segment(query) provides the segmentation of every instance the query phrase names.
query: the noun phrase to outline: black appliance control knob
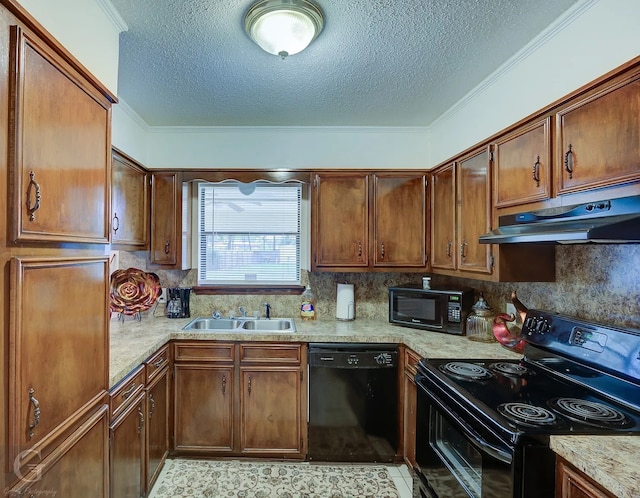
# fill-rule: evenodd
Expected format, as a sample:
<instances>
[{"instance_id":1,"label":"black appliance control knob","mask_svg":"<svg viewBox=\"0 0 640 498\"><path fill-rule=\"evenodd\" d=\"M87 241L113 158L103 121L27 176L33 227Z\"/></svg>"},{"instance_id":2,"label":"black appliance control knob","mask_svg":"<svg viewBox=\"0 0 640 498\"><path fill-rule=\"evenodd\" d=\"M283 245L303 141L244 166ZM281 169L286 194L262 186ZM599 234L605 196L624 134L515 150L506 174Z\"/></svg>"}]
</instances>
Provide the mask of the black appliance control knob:
<instances>
[{"instance_id":1,"label":"black appliance control knob","mask_svg":"<svg viewBox=\"0 0 640 498\"><path fill-rule=\"evenodd\" d=\"M379 355L375 356L375 360L377 364L382 365L386 365L391 363L392 359L390 354L388 353L380 353Z\"/></svg>"}]
</instances>

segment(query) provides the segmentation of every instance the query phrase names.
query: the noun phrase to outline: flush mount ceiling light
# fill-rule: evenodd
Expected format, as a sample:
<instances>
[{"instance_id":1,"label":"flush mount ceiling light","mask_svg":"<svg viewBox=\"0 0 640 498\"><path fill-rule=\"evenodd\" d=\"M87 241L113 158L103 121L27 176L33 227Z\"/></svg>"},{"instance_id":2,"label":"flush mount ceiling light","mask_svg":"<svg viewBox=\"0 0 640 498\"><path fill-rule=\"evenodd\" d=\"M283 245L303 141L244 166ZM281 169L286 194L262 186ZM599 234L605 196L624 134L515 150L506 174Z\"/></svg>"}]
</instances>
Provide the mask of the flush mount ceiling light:
<instances>
[{"instance_id":1,"label":"flush mount ceiling light","mask_svg":"<svg viewBox=\"0 0 640 498\"><path fill-rule=\"evenodd\" d=\"M264 50L270 54L277 55L284 59L289 55L297 54L306 48L321 32L324 22L322 13L317 6L306 0L262 0L251 6L245 17L245 30L251 39Z\"/></svg>"}]
</instances>

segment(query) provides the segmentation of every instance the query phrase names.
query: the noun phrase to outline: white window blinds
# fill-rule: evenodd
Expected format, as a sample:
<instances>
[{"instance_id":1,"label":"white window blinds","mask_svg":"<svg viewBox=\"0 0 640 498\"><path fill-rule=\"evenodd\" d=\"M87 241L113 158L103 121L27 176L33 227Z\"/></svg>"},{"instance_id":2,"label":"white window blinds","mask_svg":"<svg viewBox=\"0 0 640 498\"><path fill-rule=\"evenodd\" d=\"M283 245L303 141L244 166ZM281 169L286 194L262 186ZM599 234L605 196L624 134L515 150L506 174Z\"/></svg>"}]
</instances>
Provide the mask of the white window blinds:
<instances>
[{"instance_id":1,"label":"white window blinds","mask_svg":"<svg viewBox=\"0 0 640 498\"><path fill-rule=\"evenodd\" d=\"M301 237L301 209L302 187L297 183L276 184L257 182L246 184L238 182L200 183L198 187L199 226L198 273L198 285L300 285Z\"/></svg>"}]
</instances>

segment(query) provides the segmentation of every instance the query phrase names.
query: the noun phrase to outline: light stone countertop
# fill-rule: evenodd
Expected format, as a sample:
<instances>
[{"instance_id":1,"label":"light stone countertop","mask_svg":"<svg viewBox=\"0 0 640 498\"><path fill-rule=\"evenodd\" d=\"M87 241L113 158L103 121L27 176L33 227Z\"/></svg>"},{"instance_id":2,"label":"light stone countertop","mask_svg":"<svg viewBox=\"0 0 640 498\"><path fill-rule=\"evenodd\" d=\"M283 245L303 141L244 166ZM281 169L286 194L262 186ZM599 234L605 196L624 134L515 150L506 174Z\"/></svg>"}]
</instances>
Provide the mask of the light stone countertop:
<instances>
[{"instance_id":1,"label":"light stone countertop","mask_svg":"<svg viewBox=\"0 0 640 498\"><path fill-rule=\"evenodd\" d=\"M183 331L182 328L193 319L170 319L163 317L144 316L140 322L129 318L124 323L112 319L110 330L110 388L115 385L166 342L173 339L236 341L319 342L382 343L403 343L423 357L456 359L463 358L494 359L521 358L521 356L496 343L480 343L463 337L396 326L383 322L372 320L357 320L341 322L336 320L318 321L306 321L295 319L297 333L250 332L220 333L221 332Z\"/></svg>"},{"instance_id":2,"label":"light stone countertop","mask_svg":"<svg viewBox=\"0 0 640 498\"><path fill-rule=\"evenodd\" d=\"M476 359L517 359L521 356L496 343L479 343L463 337L396 326L380 321L358 319L346 322L334 320L305 321L295 318L297 333L248 332L232 333L182 331L183 327L193 319L168 319L164 317L143 316L141 322L129 318L124 322L112 319L110 330L110 387L114 386L130 372L169 340L178 339L232 341L318 342L403 343L420 355L427 358ZM640 475L640 437L627 436L552 436L551 448L592 478L620 498L640 498L637 476Z\"/></svg>"},{"instance_id":3,"label":"light stone countertop","mask_svg":"<svg viewBox=\"0 0 640 498\"><path fill-rule=\"evenodd\" d=\"M640 498L640 437L631 435L627 436L552 436L550 443L551 449L571 463L618 498Z\"/></svg>"}]
</instances>

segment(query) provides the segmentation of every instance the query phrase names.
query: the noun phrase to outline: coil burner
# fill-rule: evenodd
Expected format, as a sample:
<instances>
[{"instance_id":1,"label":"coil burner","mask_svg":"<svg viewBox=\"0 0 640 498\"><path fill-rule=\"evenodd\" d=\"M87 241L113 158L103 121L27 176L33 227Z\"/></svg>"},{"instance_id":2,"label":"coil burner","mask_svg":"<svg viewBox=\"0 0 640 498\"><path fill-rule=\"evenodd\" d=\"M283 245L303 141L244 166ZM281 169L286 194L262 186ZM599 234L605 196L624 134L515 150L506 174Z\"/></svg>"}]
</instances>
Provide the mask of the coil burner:
<instances>
[{"instance_id":1,"label":"coil burner","mask_svg":"<svg viewBox=\"0 0 640 498\"><path fill-rule=\"evenodd\" d=\"M439 367L440 370L444 373L463 380L485 380L493 377L493 374L483 366L467 362L449 362Z\"/></svg>"},{"instance_id":2,"label":"coil burner","mask_svg":"<svg viewBox=\"0 0 640 498\"><path fill-rule=\"evenodd\" d=\"M518 363L497 362L489 365L489 368L494 371L505 375L517 377L521 377L526 374L531 373L529 369L523 365Z\"/></svg>"},{"instance_id":3,"label":"coil burner","mask_svg":"<svg viewBox=\"0 0 640 498\"><path fill-rule=\"evenodd\" d=\"M532 427L549 426L555 425L558 420L556 415L551 411L545 408L524 403L514 402L509 403L504 403L498 406L498 411L506 417L516 423L527 425Z\"/></svg>"},{"instance_id":4,"label":"coil burner","mask_svg":"<svg viewBox=\"0 0 640 498\"><path fill-rule=\"evenodd\" d=\"M621 412L607 405L601 403L575 398L555 398L548 402L549 406L554 410L568 418L575 421L603 428L626 428L633 427L634 423L630 420Z\"/></svg>"}]
</instances>

